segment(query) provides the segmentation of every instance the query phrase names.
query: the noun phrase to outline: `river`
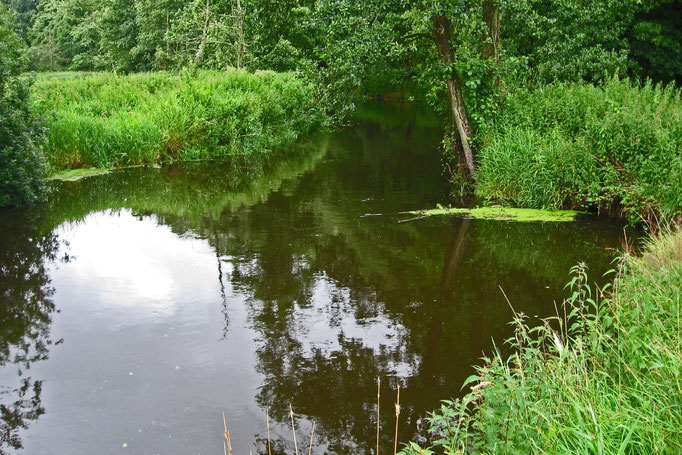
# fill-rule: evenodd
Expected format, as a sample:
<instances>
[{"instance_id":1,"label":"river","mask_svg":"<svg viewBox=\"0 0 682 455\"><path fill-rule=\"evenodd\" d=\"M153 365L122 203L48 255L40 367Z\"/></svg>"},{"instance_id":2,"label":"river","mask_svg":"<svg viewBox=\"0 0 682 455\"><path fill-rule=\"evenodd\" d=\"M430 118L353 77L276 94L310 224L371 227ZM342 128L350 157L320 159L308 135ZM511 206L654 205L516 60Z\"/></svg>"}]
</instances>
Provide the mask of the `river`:
<instances>
[{"instance_id":1,"label":"river","mask_svg":"<svg viewBox=\"0 0 682 455\"><path fill-rule=\"evenodd\" d=\"M0 212L0 438L0 452L33 454L223 454L223 411L235 454L267 454L267 409L272 453L294 453L289 406L294 410L298 451L306 454L314 421L313 453L375 453L377 377L381 377L381 453L393 453L396 385L401 384L399 438L403 443L425 433L424 417L444 399L461 396L462 385L482 356L514 332L508 324L513 315L501 288L516 310L532 320L552 315L566 293L569 268L584 260L592 279L601 282L625 236L622 223L594 217L567 223L522 223L435 217L404 222L401 212L453 201L437 148L442 134L434 117L416 108L397 105L372 105L362 110L355 124L337 133L315 135L281 151L276 160L239 159L122 170L74 182L54 183L49 201L37 208Z\"/></svg>"}]
</instances>

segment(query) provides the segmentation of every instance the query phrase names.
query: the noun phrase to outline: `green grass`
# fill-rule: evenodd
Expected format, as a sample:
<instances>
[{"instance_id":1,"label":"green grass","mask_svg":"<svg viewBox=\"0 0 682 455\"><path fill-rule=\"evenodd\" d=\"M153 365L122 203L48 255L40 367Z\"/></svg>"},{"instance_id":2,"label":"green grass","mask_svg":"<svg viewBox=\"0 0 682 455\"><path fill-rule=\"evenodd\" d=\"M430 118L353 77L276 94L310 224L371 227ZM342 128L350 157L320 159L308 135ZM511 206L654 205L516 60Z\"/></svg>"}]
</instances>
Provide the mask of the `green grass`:
<instances>
[{"instance_id":1,"label":"green grass","mask_svg":"<svg viewBox=\"0 0 682 455\"><path fill-rule=\"evenodd\" d=\"M682 108L681 91L673 86L637 85L626 80L613 79L601 87L586 84L557 84L530 91L520 91L509 98L494 128L486 133L480 153L476 192L479 197L523 207L551 209L566 208L617 211L634 220L643 217L648 221L660 217L670 219L682 215Z\"/></svg>"},{"instance_id":2,"label":"green grass","mask_svg":"<svg viewBox=\"0 0 682 455\"><path fill-rule=\"evenodd\" d=\"M55 73L39 75L33 87L32 104L35 110L45 118L48 129L46 151L47 159L53 170L87 167L108 168L167 161L204 159L223 155L246 154L271 150L309 132L321 122L321 116L314 106L313 88L292 74L265 72L261 73L201 71L194 77L161 72L136 74L124 76L108 73Z\"/></svg>"},{"instance_id":3,"label":"green grass","mask_svg":"<svg viewBox=\"0 0 682 455\"><path fill-rule=\"evenodd\" d=\"M605 290L594 290L589 287L585 266L580 265L573 268L573 277L567 286L571 295L557 310L557 316L536 327L530 327L521 313L514 318L515 336L508 341L513 353L506 358L496 349L467 381L471 391L463 399L447 402L428 419L436 449L424 449L412 444L404 452L428 454L441 449L447 453L544 454L676 454L682 452L682 315L680 306L682 297L682 231L663 235L648 244L642 257L626 256L620 261L613 286Z\"/></svg>"}]
</instances>

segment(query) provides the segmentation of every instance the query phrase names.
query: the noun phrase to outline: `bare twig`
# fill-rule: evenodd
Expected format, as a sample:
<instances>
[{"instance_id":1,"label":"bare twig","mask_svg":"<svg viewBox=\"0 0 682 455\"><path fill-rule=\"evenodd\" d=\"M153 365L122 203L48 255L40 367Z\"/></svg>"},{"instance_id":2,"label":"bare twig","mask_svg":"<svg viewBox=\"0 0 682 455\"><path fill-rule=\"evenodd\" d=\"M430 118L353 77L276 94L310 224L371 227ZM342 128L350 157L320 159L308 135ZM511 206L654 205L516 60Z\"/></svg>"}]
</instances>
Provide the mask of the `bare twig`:
<instances>
[{"instance_id":1,"label":"bare twig","mask_svg":"<svg viewBox=\"0 0 682 455\"><path fill-rule=\"evenodd\" d=\"M507 296L502 287L498 285L498 286L505 298L513 313L518 320L518 315L514 309L510 301Z\"/></svg>"},{"instance_id":2,"label":"bare twig","mask_svg":"<svg viewBox=\"0 0 682 455\"><path fill-rule=\"evenodd\" d=\"M380 428L380 377L377 377L377 438L376 451L375 455L379 455L379 450Z\"/></svg>"},{"instance_id":3,"label":"bare twig","mask_svg":"<svg viewBox=\"0 0 682 455\"><path fill-rule=\"evenodd\" d=\"M308 455L311 455L312 451L313 441L315 426L315 421L313 421L313 423L310 440L309 450Z\"/></svg>"},{"instance_id":4,"label":"bare twig","mask_svg":"<svg viewBox=\"0 0 682 455\"><path fill-rule=\"evenodd\" d=\"M271 443L270 434L269 415L269 409L266 409L266 419L267 435L268 451L268 455L271 455Z\"/></svg>"},{"instance_id":5,"label":"bare twig","mask_svg":"<svg viewBox=\"0 0 682 455\"><path fill-rule=\"evenodd\" d=\"M294 415L293 410L291 404L290 405L290 413L292 428L293 438L295 449L295 451L296 455L299 455L297 447L297 443L296 438L294 420Z\"/></svg>"},{"instance_id":6,"label":"bare twig","mask_svg":"<svg viewBox=\"0 0 682 455\"><path fill-rule=\"evenodd\" d=\"M394 442L394 455L398 454L397 453L398 433L398 429L400 410L399 398L400 394L400 384L398 384L397 389L397 399L395 407L396 419L395 433Z\"/></svg>"}]
</instances>

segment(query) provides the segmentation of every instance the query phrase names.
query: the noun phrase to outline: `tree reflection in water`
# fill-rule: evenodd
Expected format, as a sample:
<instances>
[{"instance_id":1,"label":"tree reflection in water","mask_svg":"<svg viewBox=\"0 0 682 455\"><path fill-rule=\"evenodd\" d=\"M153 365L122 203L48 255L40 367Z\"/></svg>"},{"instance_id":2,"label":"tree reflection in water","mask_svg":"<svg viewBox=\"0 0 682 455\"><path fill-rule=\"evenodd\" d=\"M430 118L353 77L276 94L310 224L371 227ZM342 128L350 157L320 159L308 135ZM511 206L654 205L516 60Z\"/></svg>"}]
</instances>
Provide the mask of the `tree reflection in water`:
<instances>
[{"instance_id":1,"label":"tree reflection in water","mask_svg":"<svg viewBox=\"0 0 682 455\"><path fill-rule=\"evenodd\" d=\"M55 258L58 245L57 237L52 233L39 230L42 224L40 210L34 210L30 213L23 211L5 211L0 236L0 367L15 366L17 375L14 383L0 385L0 454L8 448L17 449L22 447L19 431L27 428L29 424L45 412L41 404L42 381L31 376L30 369L34 363L47 359L49 348L53 343L50 337L50 327L55 306L52 300L53 292L46 269L47 264Z\"/></svg>"}]
</instances>

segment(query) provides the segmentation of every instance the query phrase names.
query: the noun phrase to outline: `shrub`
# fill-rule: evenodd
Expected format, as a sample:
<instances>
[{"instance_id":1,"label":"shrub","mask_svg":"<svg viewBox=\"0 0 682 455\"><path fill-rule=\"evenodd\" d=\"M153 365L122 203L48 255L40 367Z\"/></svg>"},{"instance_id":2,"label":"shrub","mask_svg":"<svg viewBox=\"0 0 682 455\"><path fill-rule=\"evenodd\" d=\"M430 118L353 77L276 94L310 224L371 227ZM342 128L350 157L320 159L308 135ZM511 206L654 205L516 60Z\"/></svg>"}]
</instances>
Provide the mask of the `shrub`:
<instances>
[{"instance_id":1,"label":"shrub","mask_svg":"<svg viewBox=\"0 0 682 455\"><path fill-rule=\"evenodd\" d=\"M42 154L38 144L40 137L40 130L29 107L29 85L27 80L18 76L23 66L23 47L14 30L14 22L11 14L4 5L0 4L0 76L0 207L22 205L33 202L41 198L44 191L43 175L44 169Z\"/></svg>"}]
</instances>

